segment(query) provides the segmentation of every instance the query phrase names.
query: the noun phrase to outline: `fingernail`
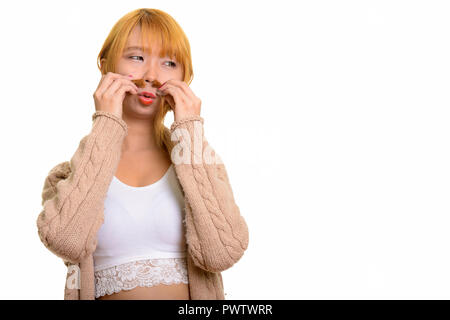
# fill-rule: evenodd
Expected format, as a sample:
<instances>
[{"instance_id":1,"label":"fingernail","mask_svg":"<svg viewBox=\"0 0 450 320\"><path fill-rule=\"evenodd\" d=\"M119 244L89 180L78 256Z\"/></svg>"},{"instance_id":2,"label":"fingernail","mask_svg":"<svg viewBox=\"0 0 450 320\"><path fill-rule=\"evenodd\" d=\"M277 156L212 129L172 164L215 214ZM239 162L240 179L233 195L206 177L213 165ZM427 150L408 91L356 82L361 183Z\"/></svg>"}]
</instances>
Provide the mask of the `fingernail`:
<instances>
[{"instance_id":1,"label":"fingernail","mask_svg":"<svg viewBox=\"0 0 450 320\"><path fill-rule=\"evenodd\" d=\"M164 86L164 85L167 81L163 83L158 89L159 89Z\"/></svg>"}]
</instances>

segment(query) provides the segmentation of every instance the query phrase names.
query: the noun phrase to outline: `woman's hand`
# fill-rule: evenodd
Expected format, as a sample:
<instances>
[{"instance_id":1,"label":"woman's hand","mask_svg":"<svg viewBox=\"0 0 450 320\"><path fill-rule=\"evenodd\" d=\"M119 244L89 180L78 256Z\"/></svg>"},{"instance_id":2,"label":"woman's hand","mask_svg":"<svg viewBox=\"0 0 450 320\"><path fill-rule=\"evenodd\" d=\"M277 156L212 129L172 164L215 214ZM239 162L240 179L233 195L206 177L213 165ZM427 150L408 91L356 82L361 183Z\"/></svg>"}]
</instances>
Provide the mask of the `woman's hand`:
<instances>
[{"instance_id":1,"label":"woman's hand","mask_svg":"<svg viewBox=\"0 0 450 320\"><path fill-rule=\"evenodd\" d=\"M96 90L93 95L94 97L96 111L106 111L112 113L121 118L122 118L123 105L123 101L127 92L134 94L138 94L138 87L131 81L130 77L115 73L109 72L103 75Z\"/></svg>"},{"instance_id":2,"label":"woman's hand","mask_svg":"<svg viewBox=\"0 0 450 320\"><path fill-rule=\"evenodd\" d=\"M174 112L174 120L177 121L182 119L188 116L195 115L200 116L201 102L200 98L196 96L188 85L183 81L172 79L170 79L163 84L158 90L166 99Z\"/></svg>"}]
</instances>

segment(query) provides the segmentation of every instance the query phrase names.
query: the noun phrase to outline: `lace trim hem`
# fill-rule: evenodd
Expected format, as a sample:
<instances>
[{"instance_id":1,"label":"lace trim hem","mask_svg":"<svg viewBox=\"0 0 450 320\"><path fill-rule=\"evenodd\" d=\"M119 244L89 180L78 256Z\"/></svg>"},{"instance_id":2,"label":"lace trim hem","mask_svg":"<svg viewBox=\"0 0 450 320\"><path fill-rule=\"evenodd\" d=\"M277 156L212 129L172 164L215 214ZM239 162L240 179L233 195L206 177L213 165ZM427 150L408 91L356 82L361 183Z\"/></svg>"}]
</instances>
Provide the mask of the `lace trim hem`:
<instances>
[{"instance_id":1,"label":"lace trim hem","mask_svg":"<svg viewBox=\"0 0 450 320\"><path fill-rule=\"evenodd\" d=\"M94 271L95 281L95 297L98 298L107 294L117 293L123 290L131 290L139 286L144 287L150 287L161 284L170 285L170 284L189 283L188 278L186 258L165 258L163 259L148 259L133 261L95 272Z\"/></svg>"}]
</instances>

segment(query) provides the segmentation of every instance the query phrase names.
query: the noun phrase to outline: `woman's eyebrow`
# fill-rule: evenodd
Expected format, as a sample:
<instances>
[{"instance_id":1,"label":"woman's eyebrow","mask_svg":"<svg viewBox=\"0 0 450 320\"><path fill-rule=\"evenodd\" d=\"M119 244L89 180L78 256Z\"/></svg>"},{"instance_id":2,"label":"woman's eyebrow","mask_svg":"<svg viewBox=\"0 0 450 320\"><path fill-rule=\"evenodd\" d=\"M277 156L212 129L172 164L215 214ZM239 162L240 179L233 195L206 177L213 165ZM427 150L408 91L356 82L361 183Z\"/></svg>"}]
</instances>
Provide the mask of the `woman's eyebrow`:
<instances>
[{"instance_id":1,"label":"woman's eyebrow","mask_svg":"<svg viewBox=\"0 0 450 320\"><path fill-rule=\"evenodd\" d=\"M147 47L135 46L130 46L128 47L123 51L126 52L133 50L138 50L143 52L145 48L146 51L147 49Z\"/></svg>"},{"instance_id":2,"label":"woman's eyebrow","mask_svg":"<svg viewBox=\"0 0 450 320\"><path fill-rule=\"evenodd\" d=\"M129 47L128 47L124 50L127 51L134 50L138 50L143 51L143 49L147 49L139 46L131 46Z\"/></svg>"}]
</instances>

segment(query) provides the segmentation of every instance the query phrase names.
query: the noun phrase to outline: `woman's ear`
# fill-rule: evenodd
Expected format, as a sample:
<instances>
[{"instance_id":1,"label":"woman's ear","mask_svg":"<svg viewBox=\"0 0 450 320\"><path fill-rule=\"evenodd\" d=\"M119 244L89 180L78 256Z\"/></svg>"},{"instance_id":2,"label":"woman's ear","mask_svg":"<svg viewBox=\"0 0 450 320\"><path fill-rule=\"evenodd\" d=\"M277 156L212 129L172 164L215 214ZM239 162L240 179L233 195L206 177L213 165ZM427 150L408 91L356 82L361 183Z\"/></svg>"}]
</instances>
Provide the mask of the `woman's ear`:
<instances>
[{"instance_id":1,"label":"woman's ear","mask_svg":"<svg viewBox=\"0 0 450 320\"><path fill-rule=\"evenodd\" d=\"M101 69L102 74L105 74L104 69L105 67L105 63L106 59L104 58L103 57L100 61Z\"/></svg>"}]
</instances>

